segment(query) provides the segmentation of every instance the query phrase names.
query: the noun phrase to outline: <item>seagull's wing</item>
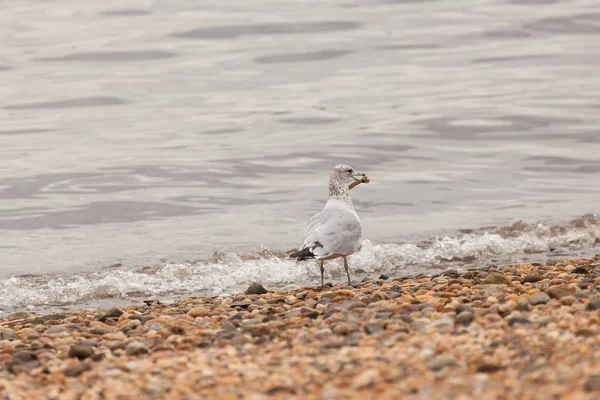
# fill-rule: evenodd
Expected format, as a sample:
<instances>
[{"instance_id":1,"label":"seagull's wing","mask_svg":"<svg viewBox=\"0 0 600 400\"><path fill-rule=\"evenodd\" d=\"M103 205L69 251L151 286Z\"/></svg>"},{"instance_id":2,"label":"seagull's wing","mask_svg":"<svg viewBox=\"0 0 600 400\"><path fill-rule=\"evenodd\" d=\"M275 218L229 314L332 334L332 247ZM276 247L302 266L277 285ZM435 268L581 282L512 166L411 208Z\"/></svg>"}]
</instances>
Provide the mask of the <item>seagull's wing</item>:
<instances>
[{"instance_id":1,"label":"seagull's wing","mask_svg":"<svg viewBox=\"0 0 600 400\"><path fill-rule=\"evenodd\" d=\"M362 233L361 224L356 214L352 210L341 208L326 208L310 219L308 223L302 248L299 252L290 255L299 259L313 258L320 259L335 254L350 255L360 248Z\"/></svg>"}]
</instances>

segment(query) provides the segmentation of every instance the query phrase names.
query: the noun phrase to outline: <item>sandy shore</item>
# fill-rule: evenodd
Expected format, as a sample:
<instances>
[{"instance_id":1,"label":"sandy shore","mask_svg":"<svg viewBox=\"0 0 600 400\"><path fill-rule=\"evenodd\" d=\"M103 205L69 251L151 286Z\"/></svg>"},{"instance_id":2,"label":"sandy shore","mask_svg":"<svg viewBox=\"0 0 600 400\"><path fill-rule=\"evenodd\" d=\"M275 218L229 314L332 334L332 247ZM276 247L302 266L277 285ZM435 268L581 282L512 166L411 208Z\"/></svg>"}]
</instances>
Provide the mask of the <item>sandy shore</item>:
<instances>
[{"instance_id":1,"label":"sandy shore","mask_svg":"<svg viewBox=\"0 0 600 400\"><path fill-rule=\"evenodd\" d=\"M355 288L338 285L320 290L313 288L226 297L186 297L173 304L136 305L114 310L85 309L50 315L18 312L0 321L0 394L6 399L265 399L269 398L382 399L414 398L425 399L600 399L600 262L593 260L552 260L545 264L524 264L430 277L392 278L363 282Z\"/></svg>"}]
</instances>

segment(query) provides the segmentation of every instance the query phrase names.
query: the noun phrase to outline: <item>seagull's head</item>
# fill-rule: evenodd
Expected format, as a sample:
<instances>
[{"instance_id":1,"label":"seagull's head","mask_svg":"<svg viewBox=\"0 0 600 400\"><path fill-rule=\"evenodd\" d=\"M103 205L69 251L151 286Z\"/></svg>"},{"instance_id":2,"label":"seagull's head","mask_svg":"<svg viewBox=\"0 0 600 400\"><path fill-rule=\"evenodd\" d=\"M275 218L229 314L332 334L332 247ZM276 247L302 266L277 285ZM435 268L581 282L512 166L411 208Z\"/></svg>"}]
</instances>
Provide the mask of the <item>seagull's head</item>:
<instances>
[{"instance_id":1,"label":"seagull's head","mask_svg":"<svg viewBox=\"0 0 600 400\"><path fill-rule=\"evenodd\" d=\"M363 173L355 171L355 169L350 166L346 164L339 164L333 169L331 178L339 182L344 184L349 185L354 182L368 182L367 176Z\"/></svg>"}]
</instances>

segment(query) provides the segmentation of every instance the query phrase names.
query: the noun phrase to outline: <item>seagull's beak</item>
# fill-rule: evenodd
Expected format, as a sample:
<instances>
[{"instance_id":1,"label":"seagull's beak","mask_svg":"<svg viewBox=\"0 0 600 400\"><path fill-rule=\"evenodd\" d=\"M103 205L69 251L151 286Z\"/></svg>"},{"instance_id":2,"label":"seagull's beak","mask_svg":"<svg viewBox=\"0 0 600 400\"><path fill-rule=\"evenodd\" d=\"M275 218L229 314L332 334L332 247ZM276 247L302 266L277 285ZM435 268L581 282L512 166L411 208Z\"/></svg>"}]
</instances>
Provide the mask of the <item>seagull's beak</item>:
<instances>
[{"instance_id":1,"label":"seagull's beak","mask_svg":"<svg viewBox=\"0 0 600 400\"><path fill-rule=\"evenodd\" d=\"M369 178L366 175L366 174L358 172L355 172L352 176L352 178L356 180L358 182L365 183L369 182Z\"/></svg>"}]
</instances>

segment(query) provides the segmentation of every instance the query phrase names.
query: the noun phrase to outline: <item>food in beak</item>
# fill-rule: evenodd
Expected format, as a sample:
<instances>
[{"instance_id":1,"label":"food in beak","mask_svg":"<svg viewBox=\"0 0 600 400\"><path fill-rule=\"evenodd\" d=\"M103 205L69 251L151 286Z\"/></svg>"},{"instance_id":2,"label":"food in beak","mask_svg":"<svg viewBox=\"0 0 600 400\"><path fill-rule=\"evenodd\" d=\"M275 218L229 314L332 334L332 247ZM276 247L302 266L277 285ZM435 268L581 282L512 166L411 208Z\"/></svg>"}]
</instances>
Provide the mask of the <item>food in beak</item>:
<instances>
[{"instance_id":1,"label":"food in beak","mask_svg":"<svg viewBox=\"0 0 600 400\"><path fill-rule=\"evenodd\" d=\"M361 173L362 174L356 174L351 177L355 180L349 185L349 189L351 189L358 185L362 183L368 183L371 181L370 180L366 175Z\"/></svg>"},{"instance_id":2,"label":"food in beak","mask_svg":"<svg viewBox=\"0 0 600 400\"><path fill-rule=\"evenodd\" d=\"M370 180L366 175L362 173L359 173L352 176L355 180L361 183L369 183L370 181Z\"/></svg>"}]
</instances>

